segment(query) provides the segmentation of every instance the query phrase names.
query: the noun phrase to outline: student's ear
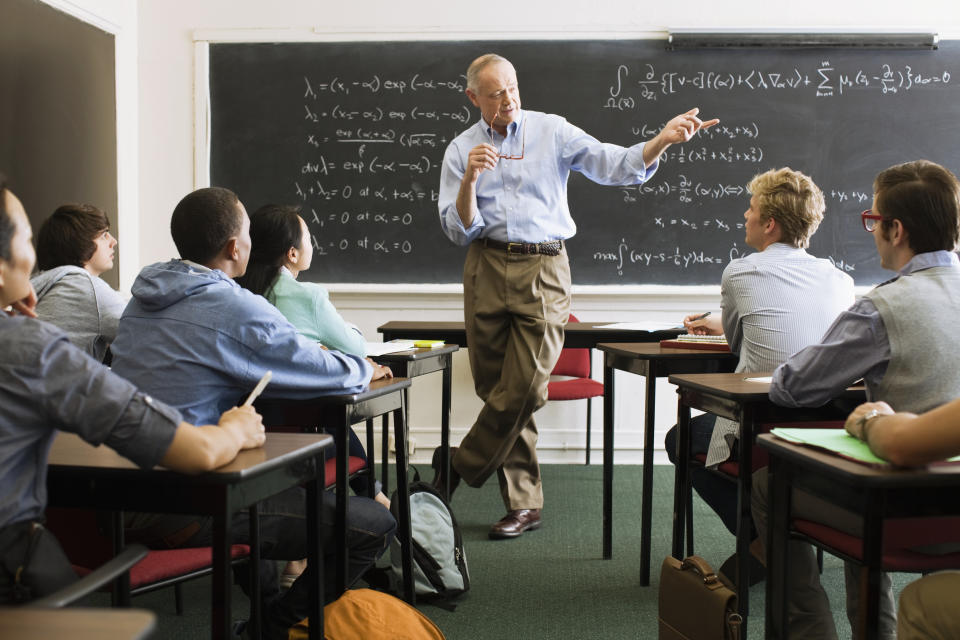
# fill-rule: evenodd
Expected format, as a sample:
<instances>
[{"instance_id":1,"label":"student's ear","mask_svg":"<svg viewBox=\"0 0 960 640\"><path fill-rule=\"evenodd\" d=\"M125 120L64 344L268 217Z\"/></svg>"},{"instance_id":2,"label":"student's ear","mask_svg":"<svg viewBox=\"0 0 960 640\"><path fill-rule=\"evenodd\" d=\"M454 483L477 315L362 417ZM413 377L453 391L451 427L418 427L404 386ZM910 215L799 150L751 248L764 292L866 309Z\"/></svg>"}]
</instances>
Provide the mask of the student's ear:
<instances>
[{"instance_id":1,"label":"student's ear","mask_svg":"<svg viewBox=\"0 0 960 640\"><path fill-rule=\"evenodd\" d=\"M298 247L291 246L288 250L286 254L286 261L292 264L296 264L299 258L300 252Z\"/></svg>"},{"instance_id":2,"label":"student's ear","mask_svg":"<svg viewBox=\"0 0 960 640\"><path fill-rule=\"evenodd\" d=\"M908 236L909 234L899 219L894 218L891 222L889 236L892 244L896 246L909 246Z\"/></svg>"},{"instance_id":3,"label":"student's ear","mask_svg":"<svg viewBox=\"0 0 960 640\"><path fill-rule=\"evenodd\" d=\"M230 260L235 261L239 261L240 256L239 253L238 241L237 237L231 237L224 246L224 256Z\"/></svg>"}]
</instances>

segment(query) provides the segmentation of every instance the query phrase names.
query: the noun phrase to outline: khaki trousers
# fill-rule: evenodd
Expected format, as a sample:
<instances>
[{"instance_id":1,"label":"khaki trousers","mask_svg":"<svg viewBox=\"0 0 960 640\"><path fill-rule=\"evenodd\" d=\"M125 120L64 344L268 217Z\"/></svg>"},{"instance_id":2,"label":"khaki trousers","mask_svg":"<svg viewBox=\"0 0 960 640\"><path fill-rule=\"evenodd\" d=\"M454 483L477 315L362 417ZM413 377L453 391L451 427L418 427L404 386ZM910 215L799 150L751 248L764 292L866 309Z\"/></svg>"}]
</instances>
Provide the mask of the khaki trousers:
<instances>
[{"instance_id":1,"label":"khaki trousers","mask_svg":"<svg viewBox=\"0 0 960 640\"><path fill-rule=\"evenodd\" d=\"M901 593L897 633L898 640L951 640L960 637L960 613L957 606L958 600L957 595L960 590L960 572L949 571L929 575L909 584Z\"/></svg>"},{"instance_id":2,"label":"khaki trousers","mask_svg":"<svg viewBox=\"0 0 960 640\"><path fill-rule=\"evenodd\" d=\"M556 256L511 254L475 242L469 247L464 267L464 314L469 358L477 394L485 403L473 426L461 442L452 465L468 485L480 487L496 470L504 503L508 510L542 508L543 500L536 446L538 433L532 415L546 402L549 377L563 347L564 329L570 310L570 272L566 250Z\"/></svg>"}]
</instances>

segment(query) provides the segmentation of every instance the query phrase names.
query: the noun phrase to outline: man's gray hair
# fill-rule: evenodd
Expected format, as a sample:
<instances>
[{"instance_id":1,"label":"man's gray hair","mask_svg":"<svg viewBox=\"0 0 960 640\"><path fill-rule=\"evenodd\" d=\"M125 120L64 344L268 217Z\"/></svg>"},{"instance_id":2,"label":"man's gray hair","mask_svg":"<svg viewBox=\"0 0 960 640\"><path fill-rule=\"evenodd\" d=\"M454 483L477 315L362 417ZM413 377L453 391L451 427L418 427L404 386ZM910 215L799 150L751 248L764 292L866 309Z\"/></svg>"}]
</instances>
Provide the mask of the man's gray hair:
<instances>
[{"instance_id":1,"label":"man's gray hair","mask_svg":"<svg viewBox=\"0 0 960 640\"><path fill-rule=\"evenodd\" d=\"M477 79L480 72L487 66L493 63L503 62L510 64L507 59L497 54L491 53L487 53L475 59L470 65L466 73L467 84L467 88L473 91L477 90Z\"/></svg>"}]
</instances>

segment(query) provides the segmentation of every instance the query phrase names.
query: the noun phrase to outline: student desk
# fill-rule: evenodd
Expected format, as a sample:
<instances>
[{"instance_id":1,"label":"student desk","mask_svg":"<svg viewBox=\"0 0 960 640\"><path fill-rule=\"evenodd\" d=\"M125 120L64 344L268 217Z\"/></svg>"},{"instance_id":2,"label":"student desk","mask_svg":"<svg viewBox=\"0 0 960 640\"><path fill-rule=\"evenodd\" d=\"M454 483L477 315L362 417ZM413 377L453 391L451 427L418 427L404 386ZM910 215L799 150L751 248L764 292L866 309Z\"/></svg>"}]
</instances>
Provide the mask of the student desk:
<instances>
[{"instance_id":1,"label":"student desk","mask_svg":"<svg viewBox=\"0 0 960 640\"><path fill-rule=\"evenodd\" d=\"M395 376L410 378L438 371L442 371L441 408L441 465L447 468L446 478L449 485L449 432L450 424L453 353L459 350L458 344L448 344L440 347L416 349L377 356L372 358L379 363L390 367ZM388 432L385 415L382 433L382 449L383 453L381 480L384 492L389 495L389 483L388 479L389 459L386 453L389 449ZM449 496L449 486L445 489ZM406 406L409 411L409 400ZM409 415L406 420L409 426Z\"/></svg>"},{"instance_id":2,"label":"student desk","mask_svg":"<svg viewBox=\"0 0 960 640\"><path fill-rule=\"evenodd\" d=\"M655 401L656 379L674 374L730 371L735 368L739 356L728 351L697 349L664 348L658 343L600 343L595 347L604 354L603 494L603 559L612 557L612 512L615 394L614 369L629 372L646 377L641 513L641 557L640 582L642 586L649 586L651 543L653 460L653 440L655 425Z\"/></svg>"},{"instance_id":3,"label":"student desk","mask_svg":"<svg viewBox=\"0 0 960 640\"><path fill-rule=\"evenodd\" d=\"M663 339L669 339L686 332L682 328L651 331L627 329L601 328L611 322L568 322L565 329L564 348L594 348L600 342L658 342ZM395 339L441 339L450 344L454 344L468 348L464 321L441 322L425 321L392 321L378 327L378 331L383 334L384 341Z\"/></svg>"},{"instance_id":4,"label":"student desk","mask_svg":"<svg viewBox=\"0 0 960 640\"><path fill-rule=\"evenodd\" d=\"M404 580L404 597L412 605L415 601L411 550L409 542L411 538L405 415L405 393L411 384L411 379L394 377L371 382L368 388L360 392L318 396L304 399L260 399L254 404L264 416L264 424L295 426L310 429L331 429L337 446L336 461L336 529L335 544L341 551L336 568L337 583L345 588L348 569L345 526L347 512L349 451L347 433L353 424L372 421L376 417L393 412L398 489L397 493L399 518L398 533L402 548L402 564ZM372 429L368 428L368 459L372 467Z\"/></svg>"},{"instance_id":5,"label":"student desk","mask_svg":"<svg viewBox=\"0 0 960 640\"><path fill-rule=\"evenodd\" d=\"M749 551L751 517L750 508L752 453L758 430L764 424L807 421L843 420L852 408L865 400L863 387L852 387L822 408L786 408L774 404L768 399L769 382L746 382L747 377L769 377L769 372L727 373L670 375L667 381L678 386L679 395L677 460L674 491L674 509L672 555L682 560L685 508L691 489L689 481L690 441L689 425L691 408L698 409L737 421L740 425L740 436L738 440L739 466L742 471L737 478L738 498L738 521L736 541L737 558L747 558ZM739 611L743 618L742 637L746 637L747 617L749 607L747 562L738 562L736 580ZM688 540L688 555L691 551L692 540Z\"/></svg>"},{"instance_id":6,"label":"student desk","mask_svg":"<svg viewBox=\"0 0 960 640\"><path fill-rule=\"evenodd\" d=\"M189 475L159 468L143 470L107 447L92 447L74 434L60 433L50 450L47 479L49 505L66 507L190 514L214 517L212 600L212 638L226 638L232 631L229 521L234 513L290 488L305 484L310 564L316 568L310 585L311 621L322 621L323 561L319 532L320 513L317 507L323 480L323 450L332 444L333 437L323 434L268 434L264 447L241 451L233 461L211 472ZM251 561L255 573L259 557L258 528L252 526ZM323 624L313 624L310 630L310 638L319 638ZM256 598L251 602L252 612L260 607Z\"/></svg>"},{"instance_id":7,"label":"student desk","mask_svg":"<svg viewBox=\"0 0 960 640\"><path fill-rule=\"evenodd\" d=\"M766 638L784 638L787 621L786 597L791 488L801 489L839 506L863 514L863 564L868 570L868 588L861 591L861 635L865 638L877 637L879 602L879 575L881 571L883 540L883 522L885 518L960 514L960 504L956 499L960 486L960 465L942 465L909 469L872 467L808 447L791 444L768 434L758 436L758 443L770 452L770 467L768 553L768 575L766 597Z\"/></svg>"},{"instance_id":8,"label":"student desk","mask_svg":"<svg viewBox=\"0 0 960 640\"><path fill-rule=\"evenodd\" d=\"M24 606L18 607L0 608L0 639L29 638L35 640L59 640L65 638L72 640L141 640L149 637L155 629L156 617L151 611L132 609L72 608L53 609Z\"/></svg>"}]
</instances>

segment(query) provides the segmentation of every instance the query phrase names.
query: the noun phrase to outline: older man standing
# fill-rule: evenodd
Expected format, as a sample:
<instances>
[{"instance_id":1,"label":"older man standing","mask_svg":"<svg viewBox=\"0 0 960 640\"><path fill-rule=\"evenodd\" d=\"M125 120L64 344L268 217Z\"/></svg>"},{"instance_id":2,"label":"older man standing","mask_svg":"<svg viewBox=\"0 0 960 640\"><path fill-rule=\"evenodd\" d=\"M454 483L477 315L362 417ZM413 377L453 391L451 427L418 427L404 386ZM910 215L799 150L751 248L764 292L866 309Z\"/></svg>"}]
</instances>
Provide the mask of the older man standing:
<instances>
[{"instance_id":1,"label":"older man standing","mask_svg":"<svg viewBox=\"0 0 960 640\"><path fill-rule=\"evenodd\" d=\"M480 111L481 119L451 142L444 155L438 209L443 230L454 243L469 246L464 268L464 311L470 361L477 394L486 404L458 448L452 449L451 492L461 478L477 488L496 470L508 514L490 529L490 538L512 538L540 526L543 496L536 453L537 431L532 414L545 403L548 378L561 352L570 305L570 272L564 241L577 232L566 200L566 183L572 169L603 185L643 184L655 171L659 157L671 144L688 141L700 129L715 125L719 120L700 121L697 108L674 118L652 140L627 148L600 142L557 115L522 110L516 74L511 62L495 54L486 54L474 60L467 71L467 97ZM435 485L445 481L435 454Z\"/></svg>"}]
</instances>

